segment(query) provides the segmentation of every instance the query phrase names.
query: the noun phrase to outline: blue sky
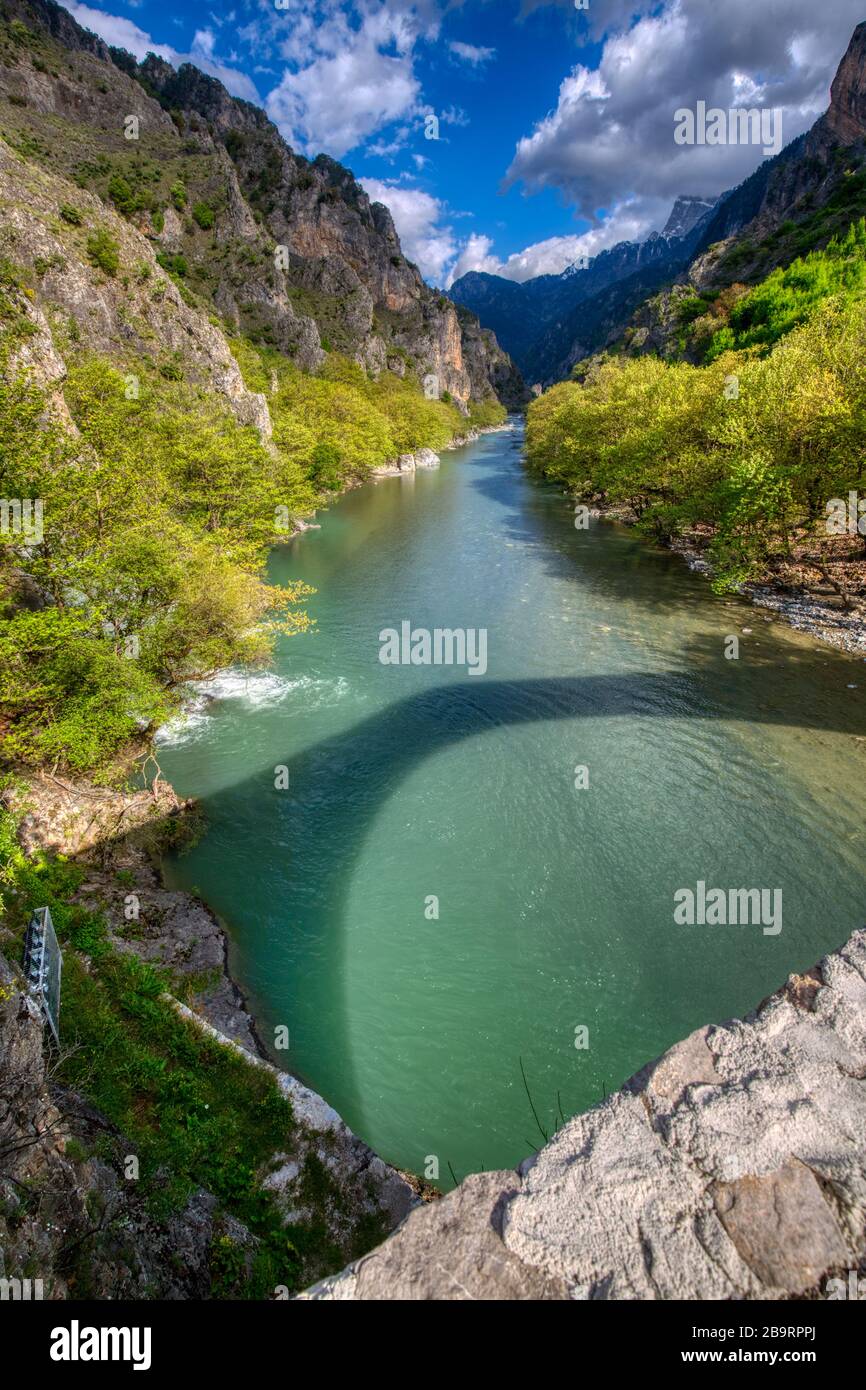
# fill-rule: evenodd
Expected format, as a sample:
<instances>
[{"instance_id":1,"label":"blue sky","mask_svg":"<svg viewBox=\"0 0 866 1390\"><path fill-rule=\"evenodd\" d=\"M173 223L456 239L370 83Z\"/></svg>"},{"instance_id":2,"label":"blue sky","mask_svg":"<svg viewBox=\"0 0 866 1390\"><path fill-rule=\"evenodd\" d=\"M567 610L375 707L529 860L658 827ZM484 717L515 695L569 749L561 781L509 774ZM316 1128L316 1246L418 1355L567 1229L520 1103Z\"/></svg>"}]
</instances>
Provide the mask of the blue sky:
<instances>
[{"instance_id":1,"label":"blue sky","mask_svg":"<svg viewBox=\"0 0 866 1390\"><path fill-rule=\"evenodd\" d=\"M294 148L312 157L323 150L350 167L372 196L390 206L406 252L431 282L446 285L466 269L486 269L518 279L563 268L578 256L660 229L677 194L715 195L743 180L763 159L759 146L678 146L673 142L674 111L704 101L711 107L772 107L782 111L784 144L808 127L828 104L830 80L861 13L858 0L667 0L265 0L231 0L222 6L178 0L169 8L155 0L64 1L79 22L140 57L150 48L177 64L188 60L221 78L232 92L262 105ZM439 139L428 139L432 115L437 118Z\"/></svg>"}]
</instances>

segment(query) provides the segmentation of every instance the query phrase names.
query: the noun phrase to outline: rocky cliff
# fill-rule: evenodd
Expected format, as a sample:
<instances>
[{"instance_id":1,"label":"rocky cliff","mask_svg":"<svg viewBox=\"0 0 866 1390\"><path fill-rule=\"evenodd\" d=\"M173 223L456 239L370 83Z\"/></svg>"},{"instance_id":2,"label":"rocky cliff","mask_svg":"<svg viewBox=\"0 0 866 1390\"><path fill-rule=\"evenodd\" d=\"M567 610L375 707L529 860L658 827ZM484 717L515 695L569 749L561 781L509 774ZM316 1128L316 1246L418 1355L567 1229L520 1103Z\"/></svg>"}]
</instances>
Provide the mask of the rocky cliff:
<instances>
[{"instance_id":1,"label":"rocky cliff","mask_svg":"<svg viewBox=\"0 0 866 1390\"><path fill-rule=\"evenodd\" d=\"M256 426L264 439L270 437L271 421L264 396L248 391L222 329L194 302L187 302L176 282L160 267L149 239L113 209L44 168L23 159L0 138L0 254L31 273L35 287L15 292L16 309L29 320L31 327L14 360L34 381L55 391L62 411L62 389L66 371L64 356L86 346L121 361L128 355L149 355L166 374L181 367L190 382L198 383L222 395L241 423ZM104 274L88 253L92 225L98 225L116 245L122 272L116 276ZM60 213L73 195L81 224L67 222Z\"/></svg>"},{"instance_id":2,"label":"rocky cliff","mask_svg":"<svg viewBox=\"0 0 866 1390\"><path fill-rule=\"evenodd\" d=\"M840 64L831 87L831 107L812 133L813 137L819 137L824 131L842 145L850 145L862 139L866 133L866 22L858 25L854 32L849 47Z\"/></svg>"},{"instance_id":3,"label":"rocky cliff","mask_svg":"<svg viewBox=\"0 0 866 1390\"><path fill-rule=\"evenodd\" d=\"M142 63L88 33L52 0L5 0L0 9L0 135L27 166L35 165L68 184L65 206L88 193L145 239L189 306L216 315L231 329L286 353L305 371L316 370L328 349L343 351L375 375L387 370L437 379L438 387L462 406L502 393L503 404L518 409L527 395L518 374L492 338L441 294L430 289L402 253L389 211L369 198L349 171L323 154L311 162L293 152L261 110L229 95L221 83L186 64L178 71L152 54Z\"/></svg>"},{"instance_id":4,"label":"rocky cliff","mask_svg":"<svg viewBox=\"0 0 866 1390\"><path fill-rule=\"evenodd\" d=\"M569 1121L544 1148L515 1172L475 1174L438 1204L415 1211L384 1245L340 1275L309 1290L308 1299L582 1299L779 1299L828 1296L827 1282L866 1268L866 930L860 930L842 949L802 976L794 976L745 1020L701 1028L646 1067L606 1102Z\"/></svg>"},{"instance_id":5,"label":"rocky cliff","mask_svg":"<svg viewBox=\"0 0 866 1390\"><path fill-rule=\"evenodd\" d=\"M762 164L748 180L724 196L705 227L687 276L698 287L727 285L736 280L752 282L807 251L824 245L866 209L866 22L856 28L831 84L829 108L807 133L794 140L780 154Z\"/></svg>"}]
</instances>

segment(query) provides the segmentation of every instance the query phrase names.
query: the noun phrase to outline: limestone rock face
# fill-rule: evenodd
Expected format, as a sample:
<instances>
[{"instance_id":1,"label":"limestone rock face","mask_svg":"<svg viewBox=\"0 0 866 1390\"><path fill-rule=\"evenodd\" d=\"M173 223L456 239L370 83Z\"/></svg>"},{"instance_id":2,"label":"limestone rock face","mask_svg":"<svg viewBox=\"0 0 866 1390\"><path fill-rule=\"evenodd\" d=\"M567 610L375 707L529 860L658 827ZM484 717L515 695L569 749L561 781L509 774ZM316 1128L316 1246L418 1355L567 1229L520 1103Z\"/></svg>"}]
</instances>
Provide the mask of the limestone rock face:
<instances>
[{"instance_id":1,"label":"limestone rock face","mask_svg":"<svg viewBox=\"0 0 866 1390\"><path fill-rule=\"evenodd\" d=\"M242 423L255 425L264 438L270 438L271 422L264 397L248 390L222 331L201 312L185 303L176 285L157 264L151 243L142 233L91 195L75 189L76 204L115 238L125 263L139 266L135 279L110 278L91 263L86 251L87 231L64 223L59 213L70 197L69 184L34 165L24 165L0 139L0 212L5 253L13 262L31 270L37 285L31 305L21 304L39 330L24 348L35 382L53 388L59 387L67 371L54 340L58 328L92 349L114 355L129 353L154 354L154 343L165 358L177 358L192 381L198 379L223 396Z\"/></svg>"},{"instance_id":2,"label":"limestone rock face","mask_svg":"<svg viewBox=\"0 0 866 1390\"><path fill-rule=\"evenodd\" d=\"M325 1281L301 1297L312 1300L391 1299L422 1301L437 1299L464 1300L490 1297L500 1299L568 1299L568 1285L536 1268L528 1267L502 1243L501 1217L516 1189L515 1175L503 1172L470 1175L446 1200L416 1209L386 1245L341 1276Z\"/></svg>"},{"instance_id":3,"label":"limestone rock face","mask_svg":"<svg viewBox=\"0 0 866 1390\"><path fill-rule=\"evenodd\" d=\"M763 1284L782 1289L793 1295L801 1294L814 1287L828 1269L845 1266L848 1256L848 1249L817 1179L808 1167L793 1158L776 1171L762 1177L746 1177L719 1186L714 1194L715 1207L727 1234L747 1264Z\"/></svg>"},{"instance_id":4,"label":"limestone rock face","mask_svg":"<svg viewBox=\"0 0 866 1390\"><path fill-rule=\"evenodd\" d=\"M548 1145L516 1172L470 1177L436 1206L417 1210L397 1233L359 1264L311 1289L304 1298L346 1299L776 1299L823 1293L827 1279L858 1269L866 1248L866 929L805 976L795 976L748 1018L699 1029L637 1074L616 1095L565 1125Z\"/></svg>"}]
</instances>

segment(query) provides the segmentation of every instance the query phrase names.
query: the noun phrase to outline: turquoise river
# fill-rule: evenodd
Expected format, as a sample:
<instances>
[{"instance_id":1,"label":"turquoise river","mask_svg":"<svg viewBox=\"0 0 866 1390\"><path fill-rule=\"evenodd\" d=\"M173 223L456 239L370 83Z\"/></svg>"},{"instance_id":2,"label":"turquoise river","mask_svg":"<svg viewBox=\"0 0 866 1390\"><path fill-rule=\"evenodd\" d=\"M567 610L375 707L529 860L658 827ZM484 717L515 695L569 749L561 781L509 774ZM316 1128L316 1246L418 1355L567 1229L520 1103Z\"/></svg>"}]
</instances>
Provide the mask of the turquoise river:
<instances>
[{"instance_id":1,"label":"turquoise river","mask_svg":"<svg viewBox=\"0 0 866 1390\"><path fill-rule=\"evenodd\" d=\"M383 1158L419 1173L438 1159L443 1187L473 1170L514 1165L565 1117L591 1105L692 1028L749 1011L791 971L806 969L866 920L866 701L865 661L810 640L739 599L716 597L705 579L621 527L598 521L579 531L567 498L525 474L520 423L443 456L441 469L367 483L336 501L313 529L272 554L272 580L304 579L318 590L309 603L316 631L282 640L273 669L220 676L161 738L160 765L181 794L202 797L210 828L195 850L166 867L173 884L198 890L228 927L232 967L267 1042L285 1025L292 1045L274 1056L326 1097ZM406 621L416 628L486 629L488 667L483 675L455 666L382 664L379 633ZM710 887L779 890L782 928L675 922L674 894L702 882ZM725 656L731 635L739 637L739 659Z\"/></svg>"}]
</instances>

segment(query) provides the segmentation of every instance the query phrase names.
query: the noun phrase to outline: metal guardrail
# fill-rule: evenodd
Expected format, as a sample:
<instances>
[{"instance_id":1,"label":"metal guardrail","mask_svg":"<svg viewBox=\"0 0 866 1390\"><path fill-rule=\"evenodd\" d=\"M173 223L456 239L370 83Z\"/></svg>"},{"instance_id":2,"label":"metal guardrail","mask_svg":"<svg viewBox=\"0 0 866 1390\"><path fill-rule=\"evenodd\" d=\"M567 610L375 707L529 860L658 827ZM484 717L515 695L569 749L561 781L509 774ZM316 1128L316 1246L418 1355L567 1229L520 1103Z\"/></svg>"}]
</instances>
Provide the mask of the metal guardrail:
<instances>
[{"instance_id":1,"label":"metal guardrail","mask_svg":"<svg viewBox=\"0 0 866 1390\"><path fill-rule=\"evenodd\" d=\"M62 963L62 954L59 947L49 908L45 907L35 910L27 929L24 956L24 973L30 995L36 1000L58 1046Z\"/></svg>"}]
</instances>

